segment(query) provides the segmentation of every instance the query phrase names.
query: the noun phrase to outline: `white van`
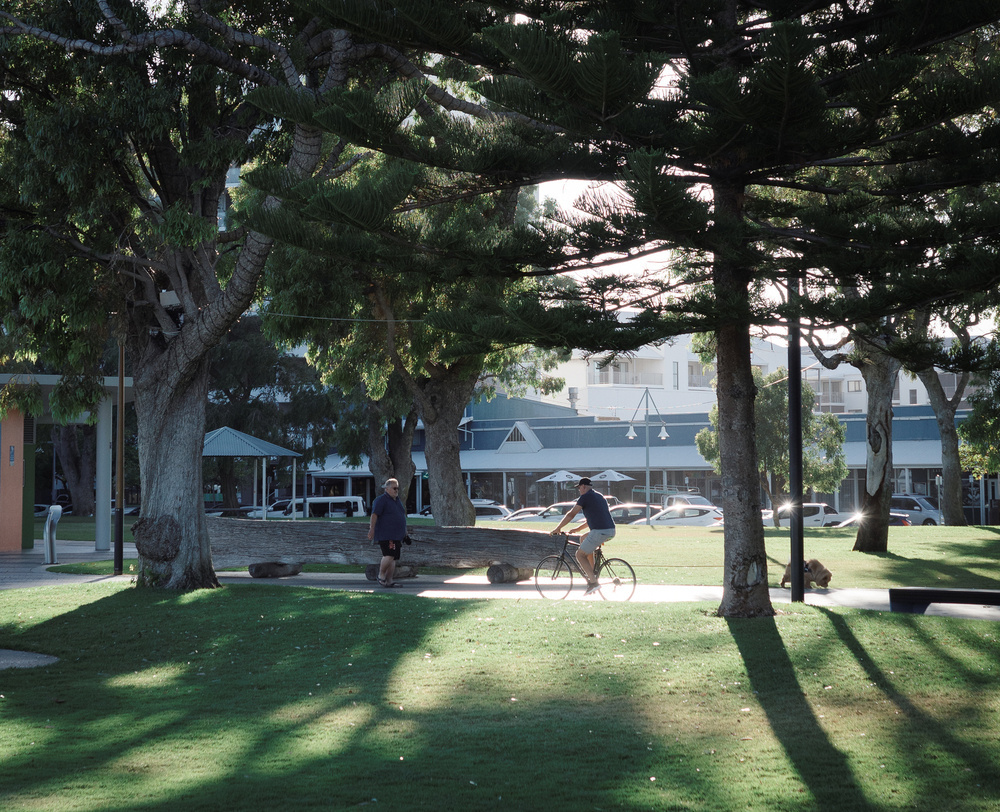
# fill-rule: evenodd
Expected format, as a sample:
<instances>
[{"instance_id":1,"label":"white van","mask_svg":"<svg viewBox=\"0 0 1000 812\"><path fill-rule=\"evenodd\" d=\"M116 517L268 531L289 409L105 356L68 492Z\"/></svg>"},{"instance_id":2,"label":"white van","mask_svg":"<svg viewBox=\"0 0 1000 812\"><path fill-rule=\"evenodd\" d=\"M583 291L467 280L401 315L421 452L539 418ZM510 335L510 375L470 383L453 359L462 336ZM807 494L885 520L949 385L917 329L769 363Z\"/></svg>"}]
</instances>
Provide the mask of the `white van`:
<instances>
[{"instance_id":1,"label":"white van","mask_svg":"<svg viewBox=\"0 0 1000 812\"><path fill-rule=\"evenodd\" d=\"M309 497L304 500L306 512L303 514L303 499L296 499L294 508L295 512L295 518L342 517L365 516L367 512L367 505L361 496L323 496L321 497ZM291 518L293 508L290 499L282 512L280 517Z\"/></svg>"}]
</instances>

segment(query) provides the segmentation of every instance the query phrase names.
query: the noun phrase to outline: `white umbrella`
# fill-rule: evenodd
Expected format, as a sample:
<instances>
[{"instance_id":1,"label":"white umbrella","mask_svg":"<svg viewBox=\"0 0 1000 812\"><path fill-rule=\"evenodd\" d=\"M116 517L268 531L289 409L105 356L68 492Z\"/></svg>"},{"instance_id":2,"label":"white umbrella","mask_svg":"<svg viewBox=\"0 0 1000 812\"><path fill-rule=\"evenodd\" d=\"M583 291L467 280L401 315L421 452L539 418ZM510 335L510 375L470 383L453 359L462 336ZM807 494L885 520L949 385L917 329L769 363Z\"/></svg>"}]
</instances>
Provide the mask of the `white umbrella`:
<instances>
[{"instance_id":1,"label":"white umbrella","mask_svg":"<svg viewBox=\"0 0 1000 812\"><path fill-rule=\"evenodd\" d=\"M589 478L594 482L605 482L609 483L614 482L618 482L628 480L634 480L634 478L611 469L608 469ZM608 488L608 492L610 495L610 488Z\"/></svg>"},{"instance_id":2,"label":"white umbrella","mask_svg":"<svg viewBox=\"0 0 1000 812\"><path fill-rule=\"evenodd\" d=\"M552 482L557 483L561 482L578 481L582 478L582 476L565 470L560 470L538 480L536 482Z\"/></svg>"},{"instance_id":3,"label":"white umbrella","mask_svg":"<svg viewBox=\"0 0 1000 812\"><path fill-rule=\"evenodd\" d=\"M608 469L600 473L590 477L592 481L596 481L617 482L629 480L634 480L634 478L611 469Z\"/></svg>"},{"instance_id":4,"label":"white umbrella","mask_svg":"<svg viewBox=\"0 0 1000 812\"><path fill-rule=\"evenodd\" d=\"M549 482L553 483L553 502L557 501L558 483L577 482L582 478L580 475L564 470L560 470L538 480L536 482Z\"/></svg>"}]
</instances>

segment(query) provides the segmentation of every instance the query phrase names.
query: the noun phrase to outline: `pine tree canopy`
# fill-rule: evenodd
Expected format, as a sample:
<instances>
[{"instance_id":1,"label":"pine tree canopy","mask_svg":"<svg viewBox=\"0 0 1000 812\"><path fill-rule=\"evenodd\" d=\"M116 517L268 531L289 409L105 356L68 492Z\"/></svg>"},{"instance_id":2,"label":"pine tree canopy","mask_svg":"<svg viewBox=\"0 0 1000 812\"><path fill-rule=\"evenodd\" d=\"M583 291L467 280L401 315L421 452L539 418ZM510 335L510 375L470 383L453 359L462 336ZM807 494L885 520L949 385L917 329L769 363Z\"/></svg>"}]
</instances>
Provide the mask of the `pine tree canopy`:
<instances>
[{"instance_id":1,"label":"pine tree canopy","mask_svg":"<svg viewBox=\"0 0 1000 812\"><path fill-rule=\"evenodd\" d=\"M403 81L372 89L356 86L325 98L313 119L339 137L399 158L508 184L570 177L612 184L585 197L578 213L557 216L566 243L560 256L524 258L523 270L558 273L615 256L638 256L653 246L676 251L678 270L634 290L634 304L659 318L662 334L741 319L764 325L782 324L790 310L787 301L767 293L767 286L793 273L812 280L801 302L811 320L839 324L926 302L931 279L951 295L990 286L997 277L997 211L988 192L983 206L967 206L965 190L993 189L998 180L1000 123L992 113L1000 92L996 27L1000 14L991 2L960 0L945 7L922 0L856 3L724 2L519 2L497 9L478 3L372 3L348 0L315 9L371 46ZM587 343L601 317L574 312L574 327L555 330L551 344ZM477 310L476 318L519 323L510 303ZM721 266L732 269L749 298L714 285ZM516 307L532 314L532 340L540 340L536 306L526 301ZM592 306L602 295L583 284L575 289ZM865 292L847 306L837 291L847 287ZM569 306L555 294L543 307Z\"/></svg>"}]
</instances>

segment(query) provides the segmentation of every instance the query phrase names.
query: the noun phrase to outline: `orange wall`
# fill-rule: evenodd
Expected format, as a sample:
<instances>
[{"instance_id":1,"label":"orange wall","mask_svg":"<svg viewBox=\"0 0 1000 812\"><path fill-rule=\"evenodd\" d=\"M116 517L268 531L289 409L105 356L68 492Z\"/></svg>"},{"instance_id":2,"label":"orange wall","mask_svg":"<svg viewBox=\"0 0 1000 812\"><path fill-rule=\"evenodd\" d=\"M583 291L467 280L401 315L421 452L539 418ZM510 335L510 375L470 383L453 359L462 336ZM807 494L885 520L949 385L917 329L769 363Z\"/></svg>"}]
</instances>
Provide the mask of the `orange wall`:
<instances>
[{"instance_id":1,"label":"orange wall","mask_svg":"<svg viewBox=\"0 0 1000 812\"><path fill-rule=\"evenodd\" d=\"M23 456L24 416L16 412L9 412L7 416L0 424L0 551L20 551L22 547L22 514L24 483L24 461ZM13 462L11 457L13 447Z\"/></svg>"}]
</instances>

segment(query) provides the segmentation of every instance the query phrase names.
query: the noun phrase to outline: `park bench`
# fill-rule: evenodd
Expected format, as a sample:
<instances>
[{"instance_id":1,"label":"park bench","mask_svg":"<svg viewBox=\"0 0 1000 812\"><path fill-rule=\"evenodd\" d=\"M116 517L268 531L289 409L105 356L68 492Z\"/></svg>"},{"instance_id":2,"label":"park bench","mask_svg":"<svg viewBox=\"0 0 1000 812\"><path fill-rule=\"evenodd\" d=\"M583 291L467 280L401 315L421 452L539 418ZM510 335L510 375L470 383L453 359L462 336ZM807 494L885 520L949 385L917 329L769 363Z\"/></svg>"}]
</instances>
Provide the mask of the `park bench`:
<instances>
[{"instance_id":1,"label":"park bench","mask_svg":"<svg viewBox=\"0 0 1000 812\"><path fill-rule=\"evenodd\" d=\"M895 612L924 613L931 603L956 604L966 604L988 606L1000 605L1000 589L968 589L954 588L896 587L889 589L890 610Z\"/></svg>"}]
</instances>

